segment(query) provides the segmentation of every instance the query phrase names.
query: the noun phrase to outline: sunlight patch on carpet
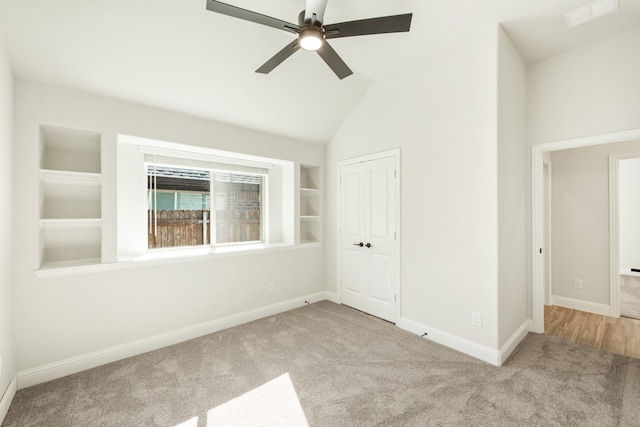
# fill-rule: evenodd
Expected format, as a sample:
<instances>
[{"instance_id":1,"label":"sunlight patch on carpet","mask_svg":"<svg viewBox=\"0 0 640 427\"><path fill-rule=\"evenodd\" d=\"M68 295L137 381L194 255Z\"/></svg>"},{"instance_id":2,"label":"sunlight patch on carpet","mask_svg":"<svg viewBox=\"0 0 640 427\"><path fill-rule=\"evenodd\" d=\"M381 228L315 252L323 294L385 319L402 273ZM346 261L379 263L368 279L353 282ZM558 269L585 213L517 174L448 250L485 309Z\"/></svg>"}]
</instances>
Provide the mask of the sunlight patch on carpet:
<instances>
[{"instance_id":1,"label":"sunlight patch on carpet","mask_svg":"<svg viewBox=\"0 0 640 427\"><path fill-rule=\"evenodd\" d=\"M197 427L198 425L198 417L194 417L175 426L173 427Z\"/></svg>"},{"instance_id":2,"label":"sunlight patch on carpet","mask_svg":"<svg viewBox=\"0 0 640 427\"><path fill-rule=\"evenodd\" d=\"M207 417L207 426L276 426L280 427L291 426L301 427L309 425L288 372L230 401L209 410Z\"/></svg>"}]
</instances>

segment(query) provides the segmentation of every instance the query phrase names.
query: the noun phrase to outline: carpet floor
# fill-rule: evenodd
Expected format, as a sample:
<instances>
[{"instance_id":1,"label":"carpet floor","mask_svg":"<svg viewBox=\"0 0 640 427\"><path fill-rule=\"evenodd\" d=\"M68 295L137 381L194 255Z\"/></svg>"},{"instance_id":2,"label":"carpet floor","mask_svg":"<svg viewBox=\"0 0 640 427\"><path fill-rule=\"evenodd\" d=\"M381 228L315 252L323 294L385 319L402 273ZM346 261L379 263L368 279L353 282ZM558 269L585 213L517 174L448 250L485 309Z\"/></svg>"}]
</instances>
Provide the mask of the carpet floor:
<instances>
[{"instance_id":1,"label":"carpet floor","mask_svg":"<svg viewBox=\"0 0 640 427\"><path fill-rule=\"evenodd\" d=\"M172 346L18 391L4 422L3 427L48 426L178 426L183 427L214 426L640 426L640 361L545 335L529 334L502 367L495 367L404 331L391 324L347 307L324 301Z\"/></svg>"}]
</instances>

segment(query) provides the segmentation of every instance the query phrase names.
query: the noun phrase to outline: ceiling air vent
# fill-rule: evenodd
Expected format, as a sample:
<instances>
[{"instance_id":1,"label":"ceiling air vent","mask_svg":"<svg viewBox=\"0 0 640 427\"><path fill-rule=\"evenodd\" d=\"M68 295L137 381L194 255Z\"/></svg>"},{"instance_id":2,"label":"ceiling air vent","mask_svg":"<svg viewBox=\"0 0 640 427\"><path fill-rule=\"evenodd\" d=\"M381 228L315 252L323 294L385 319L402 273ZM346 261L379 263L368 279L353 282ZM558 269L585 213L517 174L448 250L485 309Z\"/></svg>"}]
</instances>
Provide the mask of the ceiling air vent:
<instances>
[{"instance_id":1,"label":"ceiling air vent","mask_svg":"<svg viewBox=\"0 0 640 427\"><path fill-rule=\"evenodd\" d=\"M570 29L581 24L591 21L605 15L618 10L618 0L599 0L566 14L565 16L566 24Z\"/></svg>"}]
</instances>

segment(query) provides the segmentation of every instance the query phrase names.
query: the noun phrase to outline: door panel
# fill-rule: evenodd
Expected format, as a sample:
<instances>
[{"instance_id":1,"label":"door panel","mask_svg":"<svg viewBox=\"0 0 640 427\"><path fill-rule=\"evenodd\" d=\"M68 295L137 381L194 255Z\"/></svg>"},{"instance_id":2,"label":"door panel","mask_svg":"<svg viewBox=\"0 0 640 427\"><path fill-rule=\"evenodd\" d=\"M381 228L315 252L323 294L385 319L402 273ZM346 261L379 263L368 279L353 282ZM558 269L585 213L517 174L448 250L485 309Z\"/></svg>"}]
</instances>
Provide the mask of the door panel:
<instances>
[{"instance_id":1,"label":"door panel","mask_svg":"<svg viewBox=\"0 0 640 427\"><path fill-rule=\"evenodd\" d=\"M358 171L351 170L345 173L342 180L344 194L343 197L343 215L342 232L348 235L360 237L363 232L362 214L361 197L361 188L363 188L363 178Z\"/></svg>"},{"instance_id":2,"label":"door panel","mask_svg":"<svg viewBox=\"0 0 640 427\"><path fill-rule=\"evenodd\" d=\"M343 252L343 266L344 290L351 293L358 295L358 296L362 294L363 282L362 272L363 256L362 250L345 249Z\"/></svg>"},{"instance_id":3,"label":"door panel","mask_svg":"<svg viewBox=\"0 0 640 427\"><path fill-rule=\"evenodd\" d=\"M361 243L365 233L364 208L364 177L362 164L347 165L341 169L341 202L340 225L341 230L340 245L340 275L342 294L342 303L362 310L361 301L365 298L363 295L365 290L363 270L365 252L362 247L353 245Z\"/></svg>"},{"instance_id":4,"label":"door panel","mask_svg":"<svg viewBox=\"0 0 640 427\"><path fill-rule=\"evenodd\" d=\"M389 204L388 193L389 171L387 168L370 169L370 219L371 217L370 233L371 237L388 237L389 225L388 211L387 207Z\"/></svg>"},{"instance_id":5,"label":"door panel","mask_svg":"<svg viewBox=\"0 0 640 427\"><path fill-rule=\"evenodd\" d=\"M396 264L395 260L396 254L395 228L396 224L396 188L395 181L396 157L386 157L367 162L365 185L367 186L368 206L366 202L365 212L367 216L367 241L372 245L367 252L368 256L365 263L366 275L366 283L370 285L368 307L368 312L386 320L395 321Z\"/></svg>"},{"instance_id":6,"label":"door panel","mask_svg":"<svg viewBox=\"0 0 640 427\"><path fill-rule=\"evenodd\" d=\"M370 272L371 276L370 280L371 298L376 300L379 302L388 303L389 301L390 283L389 276L389 257L384 254L371 254L371 267Z\"/></svg>"}]
</instances>

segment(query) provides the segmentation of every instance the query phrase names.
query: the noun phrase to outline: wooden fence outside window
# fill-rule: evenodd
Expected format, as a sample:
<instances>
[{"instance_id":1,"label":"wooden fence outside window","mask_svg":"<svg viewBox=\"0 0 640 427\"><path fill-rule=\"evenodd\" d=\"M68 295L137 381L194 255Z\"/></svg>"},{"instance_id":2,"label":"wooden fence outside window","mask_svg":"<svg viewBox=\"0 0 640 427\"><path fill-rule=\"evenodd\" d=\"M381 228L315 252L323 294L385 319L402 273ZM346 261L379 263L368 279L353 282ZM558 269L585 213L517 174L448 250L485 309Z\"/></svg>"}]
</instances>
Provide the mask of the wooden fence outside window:
<instances>
[{"instance_id":1,"label":"wooden fence outside window","mask_svg":"<svg viewBox=\"0 0 640 427\"><path fill-rule=\"evenodd\" d=\"M149 225L148 244L148 249L187 246L197 246L211 243L211 219L209 210L157 210L157 219L154 219L154 211L148 210ZM217 212L217 217L215 235L217 244L256 241L261 240L260 223L260 210L229 210ZM157 220L157 230L153 230L156 225Z\"/></svg>"}]
</instances>

